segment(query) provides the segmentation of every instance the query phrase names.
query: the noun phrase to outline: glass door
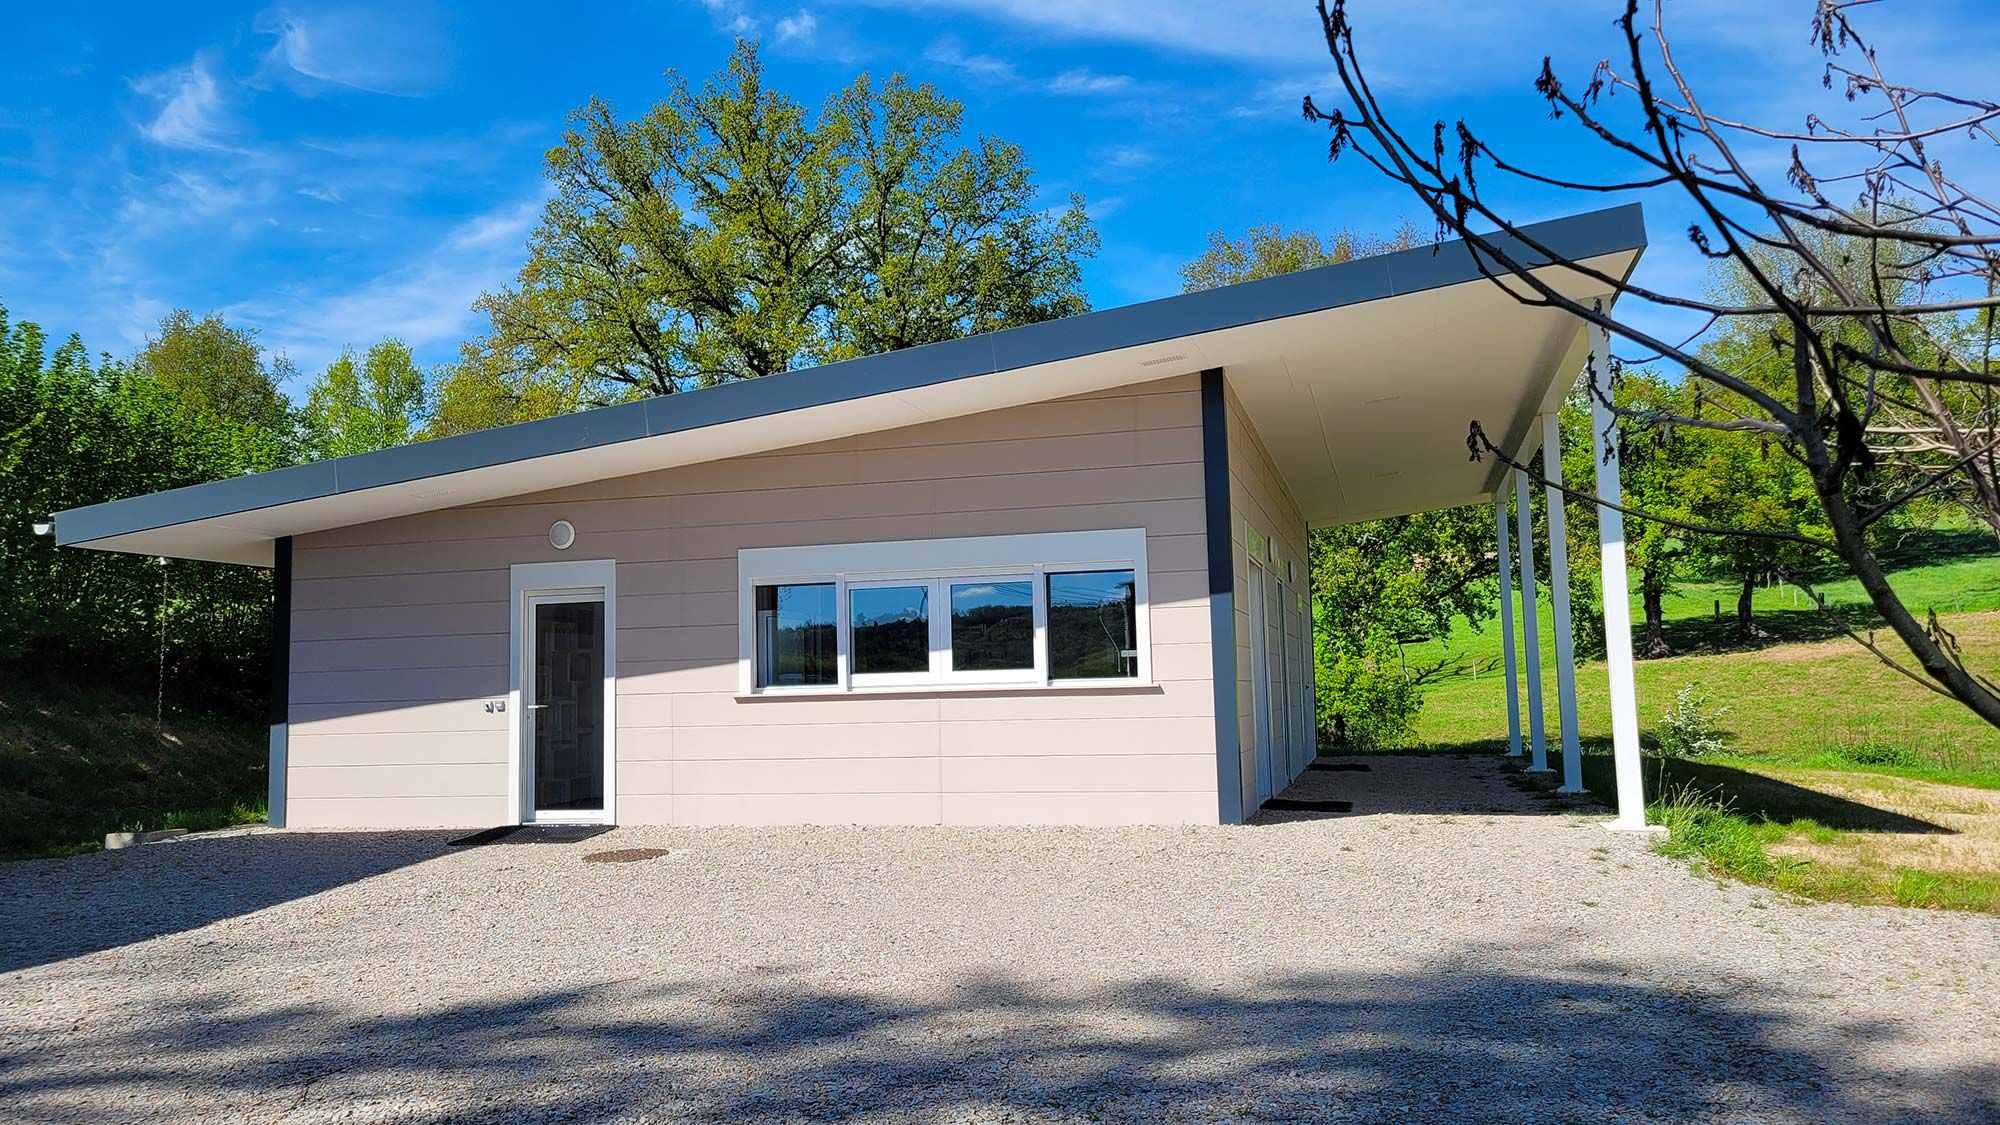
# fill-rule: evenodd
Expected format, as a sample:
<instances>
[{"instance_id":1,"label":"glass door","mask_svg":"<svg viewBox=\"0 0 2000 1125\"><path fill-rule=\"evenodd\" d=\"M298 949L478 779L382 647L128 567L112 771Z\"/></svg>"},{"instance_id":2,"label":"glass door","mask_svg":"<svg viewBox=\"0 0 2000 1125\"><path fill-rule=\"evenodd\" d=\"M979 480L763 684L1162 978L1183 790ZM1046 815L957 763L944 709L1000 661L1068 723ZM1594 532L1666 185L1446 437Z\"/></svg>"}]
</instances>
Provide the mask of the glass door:
<instances>
[{"instance_id":1,"label":"glass door","mask_svg":"<svg viewBox=\"0 0 2000 1125\"><path fill-rule=\"evenodd\" d=\"M524 736L529 748L533 820L585 820L603 817L605 809L605 607L602 593L530 596L526 607L531 627L529 650L531 674L524 678Z\"/></svg>"}]
</instances>

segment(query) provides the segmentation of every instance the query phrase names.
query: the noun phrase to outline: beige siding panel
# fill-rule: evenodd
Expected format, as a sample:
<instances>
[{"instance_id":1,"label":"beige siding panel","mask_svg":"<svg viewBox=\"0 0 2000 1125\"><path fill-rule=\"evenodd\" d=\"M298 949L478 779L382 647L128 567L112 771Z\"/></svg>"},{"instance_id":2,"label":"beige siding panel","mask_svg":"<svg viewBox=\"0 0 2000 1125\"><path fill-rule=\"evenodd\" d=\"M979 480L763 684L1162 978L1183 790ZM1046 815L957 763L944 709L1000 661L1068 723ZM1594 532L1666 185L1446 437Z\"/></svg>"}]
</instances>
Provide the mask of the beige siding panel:
<instances>
[{"instance_id":1,"label":"beige siding panel","mask_svg":"<svg viewBox=\"0 0 2000 1125\"><path fill-rule=\"evenodd\" d=\"M628 795L621 790L618 796L617 818L619 823L628 825L651 824L665 825L675 823L673 812L673 797L668 793L639 793Z\"/></svg>"},{"instance_id":2,"label":"beige siding panel","mask_svg":"<svg viewBox=\"0 0 2000 1125\"><path fill-rule=\"evenodd\" d=\"M420 749L401 739L368 734L336 734L308 733L317 728L311 725L296 725L290 730L287 741L288 760L293 767L325 766L330 767L393 765L407 764L415 753L423 761L440 765L467 764L496 764L504 766L508 758L507 730L439 732L424 736Z\"/></svg>"},{"instance_id":3,"label":"beige siding panel","mask_svg":"<svg viewBox=\"0 0 2000 1125\"><path fill-rule=\"evenodd\" d=\"M1036 755L948 758L943 761L942 788L945 793L999 792L1014 793L1047 792L1071 793L1090 792L1123 793L1147 791L1212 793L1215 785L1215 756L1211 752L1181 755Z\"/></svg>"},{"instance_id":4,"label":"beige siding panel","mask_svg":"<svg viewBox=\"0 0 2000 1125\"><path fill-rule=\"evenodd\" d=\"M673 782L677 796L757 794L799 794L936 793L939 788L939 759L934 756L906 758L770 759L675 761Z\"/></svg>"},{"instance_id":5,"label":"beige siding panel","mask_svg":"<svg viewBox=\"0 0 2000 1125\"><path fill-rule=\"evenodd\" d=\"M424 573L395 574L369 577L298 580L294 582L293 605L294 611L424 605L456 601L505 600L509 589L509 572L505 566L496 568Z\"/></svg>"},{"instance_id":6,"label":"beige siding panel","mask_svg":"<svg viewBox=\"0 0 2000 1125\"><path fill-rule=\"evenodd\" d=\"M625 696L621 695L616 702L616 720L621 732L630 729L670 729L674 727L674 714L676 695L647 695Z\"/></svg>"},{"instance_id":7,"label":"beige siding panel","mask_svg":"<svg viewBox=\"0 0 2000 1125\"><path fill-rule=\"evenodd\" d=\"M374 735L405 739L419 748L427 737L440 732L507 731L508 715L483 711L484 699L391 704L362 702L303 704L293 700L288 710L291 734Z\"/></svg>"},{"instance_id":8,"label":"beige siding panel","mask_svg":"<svg viewBox=\"0 0 2000 1125\"><path fill-rule=\"evenodd\" d=\"M706 693L734 693L739 686L738 671L733 657L728 661L701 660L637 661L620 660L617 688L620 696Z\"/></svg>"},{"instance_id":9,"label":"beige siding panel","mask_svg":"<svg viewBox=\"0 0 2000 1125\"><path fill-rule=\"evenodd\" d=\"M1211 622L1207 605L1153 606L1150 611L1151 640L1153 644L1208 644L1210 637Z\"/></svg>"},{"instance_id":10,"label":"beige siding panel","mask_svg":"<svg viewBox=\"0 0 2000 1125\"><path fill-rule=\"evenodd\" d=\"M524 562L617 559L619 820L628 823L934 823L946 818L947 762L963 784L987 790L949 815L961 820L1126 822L1214 820L1213 739L1198 378L1178 376L1152 383L720 462L663 470L300 537L296 545L292 710L295 770L321 770L293 788L315 824L495 823L506 814L482 785L503 793L509 717L481 706L507 693L507 566ZM1155 689L738 699L737 552L752 547L1125 528L1147 531ZM545 530L557 518L577 525L577 545L563 553L548 546ZM393 789L406 782L440 796L364 797L338 785Z\"/></svg>"},{"instance_id":11,"label":"beige siding panel","mask_svg":"<svg viewBox=\"0 0 2000 1125\"><path fill-rule=\"evenodd\" d=\"M388 703L483 699L506 696L508 689L507 666L438 667L294 673L291 680L291 700L298 705L384 702Z\"/></svg>"},{"instance_id":12,"label":"beige siding panel","mask_svg":"<svg viewBox=\"0 0 2000 1125\"><path fill-rule=\"evenodd\" d=\"M493 601L309 611L293 611L293 642L356 639L453 637L484 633L505 636L508 630L507 600L504 595Z\"/></svg>"},{"instance_id":13,"label":"beige siding panel","mask_svg":"<svg viewBox=\"0 0 2000 1125\"><path fill-rule=\"evenodd\" d=\"M936 696L891 694L810 699L788 699L778 695L747 699L717 694L691 694L672 697L675 723L681 727L842 724L859 723L935 723L939 718L939 702Z\"/></svg>"},{"instance_id":14,"label":"beige siding panel","mask_svg":"<svg viewBox=\"0 0 2000 1125\"><path fill-rule=\"evenodd\" d=\"M934 793L705 794L699 795L678 794L673 798L674 822L691 825L765 825L798 824L921 825L940 822L940 797Z\"/></svg>"},{"instance_id":15,"label":"beige siding panel","mask_svg":"<svg viewBox=\"0 0 2000 1125\"><path fill-rule=\"evenodd\" d=\"M1019 722L1029 720L1087 718L1165 717L1205 719L1213 714L1213 696L1208 680L1196 681L1168 681L1151 688L1007 692L939 695L939 717L948 721L978 721Z\"/></svg>"},{"instance_id":16,"label":"beige siding panel","mask_svg":"<svg viewBox=\"0 0 2000 1125\"><path fill-rule=\"evenodd\" d=\"M365 829L444 828L465 829L490 827L506 822L506 797L501 796L303 798L292 796L287 803L288 830L302 830L326 828Z\"/></svg>"},{"instance_id":17,"label":"beige siding panel","mask_svg":"<svg viewBox=\"0 0 2000 1125\"><path fill-rule=\"evenodd\" d=\"M863 723L835 724L789 724L778 726L685 726L675 729L676 758L680 761L783 759L851 759L873 757L906 757L935 758L940 752L941 723Z\"/></svg>"},{"instance_id":18,"label":"beige siding panel","mask_svg":"<svg viewBox=\"0 0 2000 1125\"><path fill-rule=\"evenodd\" d=\"M1090 717L1022 723L997 722L947 722L939 724L940 752L947 757L1047 755L1112 755L1201 754L1209 762L1210 774L1207 783L1212 790L1215 743L1212 725L1175 718L1122 718Z\"/></svg>"},{"instance_id":19,"label":"beige siding panel","mask_svg":"<svg viewBox=\"0 0 2000 1125\"><path fill-rule=\"evenodd\" d=\"M626 728L621 724L618 730L616 752L619 763L655 761L669 761L674 758L678 741L678 732L669 728L652 727L646 728Z\"/></svg>"},{"instance_id":20,"label":"beige siding panel","mask_svg":"<svg viewBox=\"0 0 2000 1125\"><path fill-rule=\"evenodd\" d=\"M1211 758L1211 781L1207 791L1196 793L991 793L977 794L947 793L943 795L943 823L950 825L1072 825L1098 826L1166 824L1214 824L1216 817Z\"/></svg>"},{"instance_id":21,"label":"beige siding panel","mask_svg":"<svg viewBox=\"0 0 2000 1125\"><path fill-rule=\"evenodd\" d=\"M291 669L296 673L319 672L343 672L397 668L445 668L457 666L505 666L508 660L508 637L503 632L427 638L423 644L411 644L408 638L367 638L294 642L291 647Z\"/></svg>"},{"instance_id":22,"label":"beige siding panel","mask_svg":"<svg viewBox=\"0 0 2000 1125\"><path fill-rule=\"evenodd\" d=\"M618 657L621 663L630 662L686 661L703 660L734 666L740 649L738 627L733 623L722 625L670 627L665 628L641 627L627 628L622 618L619 622Z\"/></svg>"},{"instance_id":23,"label":"beige siding panel","mask_svg":"<svg viewBox=\"0 0 2000 1125\"><path fill-rule=\"evenodd\" d=\"M345 766L294 765L288 772L291 799L329 798L505 796L507 784L505 763L445 764L430 761L395 765Z\"/></svg>"},{"instance_id":24,"label":"beige siding panel","mask_svg":"<svg viewBox=\"0 0 2000 1125\"><path fill-rule=\"evenodd\" d=\"M658 561L620 561L617 567L617 580L621 598L637 595L716 593L733 596L736 579L736 560L733 554L725 558Z\"/></svg>"},{"instance_id":25,"label":"beige siding panel","mask_svg":"<svg viewBox=\"0 0 2000 1125\"><path fill-rule=\"evenodd\" d=\"M646 823L634 818L634 806L628 803L647 796L671 795L673 791L673 773L676 764L668 759L636 761L624 754L624 741L621 737L617 779L617 818L623 823Z\"/></svg>"}]
</instances>

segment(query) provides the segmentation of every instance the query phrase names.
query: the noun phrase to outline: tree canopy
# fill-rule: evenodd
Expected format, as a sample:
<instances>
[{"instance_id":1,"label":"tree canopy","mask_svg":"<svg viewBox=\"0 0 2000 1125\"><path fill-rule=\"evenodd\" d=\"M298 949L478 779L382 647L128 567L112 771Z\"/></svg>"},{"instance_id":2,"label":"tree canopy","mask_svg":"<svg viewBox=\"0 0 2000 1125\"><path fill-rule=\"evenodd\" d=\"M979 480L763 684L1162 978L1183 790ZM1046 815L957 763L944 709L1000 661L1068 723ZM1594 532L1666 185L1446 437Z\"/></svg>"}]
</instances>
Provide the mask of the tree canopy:
<instances>
[{"instance_id":1,"label":"tree canopy","mask_svg":"<svg viewBox=\"0 0 2000 1125\"><path fill-rule=\"evenodd\" d=\"M414 363L410 347L397 339L384 339L357 358L351 350L343 352L310 387L300 415L310 456L323 459L405 444L415 438L426 416L427 387L424 372Z\"/></svg>"},{"instance_id":2,"label":"tree canopy","mask_svg":"<svg viewBox=\"0 0 2000 1125\"><path fill-rule=\"evenodd\" d=\"M629 120L598 98L579 108L545 165L552 191L514 284L479 300L490 324L440 390L435 433L641 395L663 394L1087 311L1079 266L1099 244L1078 195L1060 212L1044 209L1022 149L989 136L961 145L963 107L931 86L894 75L879 85L864 73L814 112L769 86L755 44L740 41L727 67L698 87L671 75L666 98Z\"/></svg>"}]
</instances>

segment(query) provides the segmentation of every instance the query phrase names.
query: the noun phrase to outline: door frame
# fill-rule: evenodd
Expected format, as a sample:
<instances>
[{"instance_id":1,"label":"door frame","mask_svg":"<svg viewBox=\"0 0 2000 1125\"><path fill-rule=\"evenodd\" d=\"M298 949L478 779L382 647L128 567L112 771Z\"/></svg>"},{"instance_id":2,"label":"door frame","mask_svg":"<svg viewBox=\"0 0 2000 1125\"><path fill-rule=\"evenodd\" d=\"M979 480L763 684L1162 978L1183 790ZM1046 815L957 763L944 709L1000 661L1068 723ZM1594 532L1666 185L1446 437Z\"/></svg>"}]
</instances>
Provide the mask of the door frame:
<instances>
[{"instance_id":1,"label":"door frame","mask_svg":"<svg viewBox=\"0 0 2000 1125\"><path fill-rule=\"evenodd\" d=\"M1270 696L1265 591L1270 579L1268 566L1253 556L1249 557L1246 579L1250 660L1252 731L1255 744L1253 763L1256 774L1255 798L1258 806L1278 793L1283 787L1276 784L1271 733Z\"/></svg>"},{"instance_id":2,"label":"door frame","mask_svg":"<svg viewBox=\"0 0 2000 1125\"><path fill-rule=\"evenodd\" d=\"M534 641L531 597L547 595L570 596L576 600L602 599L604 627L603 740L603 811L539 818L540 823L616 823L616 700L616 613L615 560L580 560L558 562L515 564L510 567L510 590L507 802L509 823L537 823L528 773L532 766L531 726L525 722L523 676L534 660L529 647Z\"/></svg>"}]
</instances>

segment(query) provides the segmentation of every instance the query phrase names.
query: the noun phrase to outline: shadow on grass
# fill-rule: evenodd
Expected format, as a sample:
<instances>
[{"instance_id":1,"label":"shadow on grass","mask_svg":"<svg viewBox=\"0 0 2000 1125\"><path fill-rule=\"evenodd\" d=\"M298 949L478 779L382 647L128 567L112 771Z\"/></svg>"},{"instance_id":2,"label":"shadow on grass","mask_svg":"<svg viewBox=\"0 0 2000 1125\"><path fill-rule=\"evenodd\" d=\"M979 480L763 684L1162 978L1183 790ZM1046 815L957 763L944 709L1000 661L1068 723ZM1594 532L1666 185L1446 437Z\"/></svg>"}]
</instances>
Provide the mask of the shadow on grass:
<instances>
[{"instance_id":1,"label":"shadow on grass","mask_svg":"<svg viewBox=\"0 0 2000 1125\"><path fill-rule=\"evenodd\" d=\"M1663 793L1687 787L1729 803L1732 812L1750 821L1786 824L1804 818L1831 829L1910 834L1954 834L1953 828L1733 766L1677 759L1642 759L1642 775L1648 803L1661 799ZM1584 789L1608 807L1616 803L1615 770L1608 746L1585 743L1582 763ZM1474 753L1505 754L1505 741L1488 740L1428 748L1422 753L1452 755ZM1514 775L1530 790L1548 791L1560 782L1560 755L1551 754L1550 759L1558 772L1542 776L1546 785L1518 772ZM1517 771L1522 759L1503 759Z\"/></svg>"},{"instance_id":2,"label":"shadow on grass","mask_svg":"<svg viewBox=\"0 0 2000 1125\"><path fill-rule=\"evenodd\" d=\"M991 970L896 986L840 983L780 970L748 975L681 973L669 959L650 974L602 984L546 986L451 1000L312 1002L239 988L187 993L92 1032L90 1050L0 1048L0 1090L29 1118L56 1123L119 1116L139 1099L174 1105L192 1117L252 1106L259 1115L321 1117L352 1108L401 1121L512 1120L751 1122L865 1118L869 1120L1632 1120L1991 1120L2000 1073L1995 1061L1884 1070L1910 1034L1897 1020L1776 1004L1761 991L1662 979L1609 953L1528 972L1493 968L1509 950L1463 948L1411 960L1403 972L1335 968L1207 987L1173 971L1111 984L1051 979L1047 968Z\"/></svg>"},{"instance_id":3,"label":"shadow on grass","mask_svg":"<svg viewBox=\"0 0 2000 1125\"><path fill-rule=\"evenodd\" d=\"M171 842L59 859L20 860L0 865L0 974L200 927L442 856L446 841L463 831L352 833L287 832Z\"/></svg>"}]
</instances>

